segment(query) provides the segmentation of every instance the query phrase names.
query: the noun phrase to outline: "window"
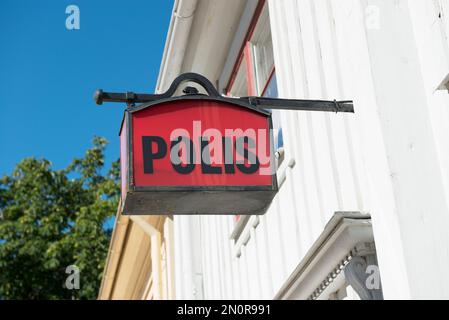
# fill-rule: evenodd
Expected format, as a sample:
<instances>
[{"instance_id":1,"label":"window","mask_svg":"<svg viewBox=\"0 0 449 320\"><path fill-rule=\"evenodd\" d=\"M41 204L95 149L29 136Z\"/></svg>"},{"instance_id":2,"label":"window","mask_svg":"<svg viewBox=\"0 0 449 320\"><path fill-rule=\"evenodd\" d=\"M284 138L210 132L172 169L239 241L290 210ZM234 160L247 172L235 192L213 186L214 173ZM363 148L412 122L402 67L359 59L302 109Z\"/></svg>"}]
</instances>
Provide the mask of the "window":
<instances>
[{"instance_id":1,"label":"window","mask_svg":"<svg viewBox=\"0 0 449 320\"><path fill-rule=\"evenodd\" d=\"M246 61L243 60L234 80L232 88L227 94L235 97L239 97L246 96L249 94L246 76Z\"/></svg>"},{"instance_id":2,"label":"window","mask_svg":"<svg viewBox=\"0 0 449 320\"><path fill-rule=\"evenodd\" d=\"M265 8L262 12L250 41L249 42L252 64L254 68L255 83L256 95L263 95L265 89L270 82L274 69L274 63L273 46L270 28L268 10ZM277 87L276 89L276 97L277 95ZM275 81L273 85L276 85Z\"/></svg>"},{"instance_id":3,"label":"window","mask_svg":"<svg viewBox=\"0 0 449 320\"><path fill-rule=\"evenodd\" d=\"M280 110L272 110L272 114L274 142L274 148L279 152L280 149L283 148L283 141L281 124L280 115ZM274 98L278 97L278 93L276 77L274 69L261 96ZM279 167L279 162L278 165Z\"/></svg>"},{"instance_id":4,"label":"window","mask_svg":"<svg viewBox=\"0 0 449 320\"><path fill-rule=\"evenodd\" d=\"M266 90L267 86L271 79L274 71L273 45L272 43L267 3L266 2L258 16L254 17L252 25L255 27L253 29L251 26L245 41L242 45L241 52L228 85L227 94L233 96L249 96L262 95Z\"/></svg>"},{"instance_id":5,"label":"window","mask_svg":"<svg viewBox=\"0 0 449 320\"><path fill-rule=\"evenodd\" d=\"M252 33L248 34L248 39L243 46L241 55L238 60L234 73L227 90L228 95L236 97L249 96L260 96L276 98L278 95L277 81L275 72L273 48L273 44L271 34L268 8L266 2L256 20L257 22ZM273 110L272 115L274 134L274 145L275 149L279 154L283 154L283 140L281 123L279 110Z\"/></svg>"},{"instance_id":6,"label":"window","mask_svg":"<svg viewBox=\"0 0 449 320\"><path fill-rule=\"evenodd\" d=\"M242 48L226 91L229 96L237 97L250 96L278 97L278 89L274 61L273 44L271 35L268 5L265 1L255 15L244 42ZM240 246L246 244L250 237L250 228L254 228L258 225L256 217L235 215L234 218L234 225L231 237L236 245L236 253L240 252ZM282 130L279 110L273 110L272 113L274 144L278 168L283 159L283 145Z\"/></svg>"}]
</instances>

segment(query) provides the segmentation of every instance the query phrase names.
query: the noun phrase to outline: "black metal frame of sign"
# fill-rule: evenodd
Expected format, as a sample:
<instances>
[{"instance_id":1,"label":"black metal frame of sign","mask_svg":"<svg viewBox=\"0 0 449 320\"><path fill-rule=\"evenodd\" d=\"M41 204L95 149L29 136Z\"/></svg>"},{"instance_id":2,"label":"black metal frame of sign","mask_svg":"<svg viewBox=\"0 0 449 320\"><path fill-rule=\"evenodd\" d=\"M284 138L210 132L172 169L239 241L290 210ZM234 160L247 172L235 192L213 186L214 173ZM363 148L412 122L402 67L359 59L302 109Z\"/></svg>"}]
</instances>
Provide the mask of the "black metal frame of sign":
<instances>
[{"instance_id":1,"label":"black metal frame of sign","mask_svg":"<svg viewBox=\"0 0 449 320\"><path fill-rule=\"evenodd\" d=\"M161 94L143 94L130 92L122 93L113 93L96 90L94 98L98 106L106 102L119 102L126 103L128 107L125 111L123 126L126 122L126 152L127 172L122 173L125 180L125 194L122 200L122 214L237 214L264 214L278 190L276 173L274 172L271 185L249 186L136 186L134 182L132 142L132 123L131 118L133 113L163 103L189 100L208 101L228 103L238 107L250 109L266 116L268 123L268 128L272 128L270 109L354 113L353 101L304 100L257 97L245 97L235 98L220 95L211 82L203 76L195 73L185 73L176 78L167 91ZM186 82L193 82L203 87L207 94L200 94L197 88L189 86L185 87L181 96L174 96L179 86Z\"/></svg>"}]
</instances>

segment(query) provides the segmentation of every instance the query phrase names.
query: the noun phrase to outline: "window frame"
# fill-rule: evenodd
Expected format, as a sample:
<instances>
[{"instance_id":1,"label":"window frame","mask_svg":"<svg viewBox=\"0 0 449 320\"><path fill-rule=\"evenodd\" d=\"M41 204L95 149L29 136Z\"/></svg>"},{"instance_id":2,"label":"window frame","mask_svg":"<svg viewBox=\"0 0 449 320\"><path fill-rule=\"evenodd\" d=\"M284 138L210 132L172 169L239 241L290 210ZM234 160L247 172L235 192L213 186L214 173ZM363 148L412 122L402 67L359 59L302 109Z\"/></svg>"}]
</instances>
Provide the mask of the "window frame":
<instances>
[{"instance_id":1,"label":"window frame","mask_svg":"<svg viewBox=\"0 0 449 320\"><path fill-rule=\"evenodd\" d=\"M265 0L260 0L256 8L250 24L241 46L236 63L232 69L231 75L226 87L225 91L227 95L231 95L232 88L243 61L247 62L246 63L245 68L245 73L248 86L247 87L247 92L248 96L252 96L256 95L255 80L255 76L254 61L252 53L252 47L251 40L254 34L257 25L262 14L264 9L268 10L268 2ZM269 78L267 82L265 85L269 84ZM273 66L274 69L274 63Z\"/></svg>"},{"instance_id":2,"label":"window frame","mask_svg":"<svg viewBox=\"0 0 449 320\"><path fill-rule=\"evenodd\" d=\"M260 0L256 8L238 54L236 61L232 69L231 74L224 91L229 96L233 96L233 88L236 82L237 77L241 72L243 67L245 68L244 72L247 86L247 96L264 96L276 71L274 60L272 65L269 70L267 79L265 81L259 95L257 85L255 60L252 39L265 9L268 14L268 23L270 26L270 36L271 34L271 26L269 18L269 11L268 2L265 0ZM258 224L258 218L256 222L248 223L258 216L242 216L237 214L233 216L232 220L233 224L232 232L230 238L233 240L236 247L235 250L236 256L239 257L240 247L249 241L250 233L248 229L250 225L255 228Z\"/></svg>"}]
</instances>

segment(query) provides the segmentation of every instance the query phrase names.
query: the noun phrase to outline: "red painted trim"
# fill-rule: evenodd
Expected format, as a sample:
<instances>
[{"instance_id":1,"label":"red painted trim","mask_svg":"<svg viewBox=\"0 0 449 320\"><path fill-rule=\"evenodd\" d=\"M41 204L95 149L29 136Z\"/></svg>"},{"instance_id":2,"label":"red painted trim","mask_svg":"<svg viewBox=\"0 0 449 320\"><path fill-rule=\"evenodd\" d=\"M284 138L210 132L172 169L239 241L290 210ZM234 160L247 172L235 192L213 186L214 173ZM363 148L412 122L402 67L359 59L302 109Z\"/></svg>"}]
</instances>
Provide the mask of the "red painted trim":
<instances>
[{"instance_id":1,"label":"red painted trim","mask_svg":"<svg viewBox=\"0 0 449 320\"><path fill-rule=\"evenodd\" d=\"M243 55L242 55L240 56L239 56L236 64L231 74L231 76L228 84L226 90L227 95L230 95L231 88L232 88L236 79L241 64L243 60Z\"/></svg>"},{"instance_id":2,"label":"red painted trim","mask_svg":"<svg viewBox=\"0 0 449 320\"><path fill-rule=\"evenodd\" d=\"M270 83L272 78L275 73L275 67L273 64L272 70L271 68L270 74L266 82L262 91L261 96L264 96L268 87L269 83Z\"/></svg>"},{"instance_id":3,"label":"red painted trim","mask_svg":"<svg viewBox=\"0 0 449 320\"><path fill-rule=\"evenodd\" d=\"M239 51L238 57L233 69L231 76L228 82L226 89L228 95L235 81L235 79L244 57L244 52L246 47L254 32L257 23L264 7L266 3L266 0L259 0L258 4L256 8L252 19L246 35Z\"/></svg>"},{"instance_id":4,"label":"red painted trim","mask_svg":"<svg viewBox=\"0 0 449 320\"><path fill-rule=\"evenodd\" d=\"M251 22L247 32L246 39L244 40L248 41L252 38L256 26L261 14L266 3L266 0L259 0L259 2L254 14Z\"/></svg>"},{"instance_id":5,"label":"red painted trim","mask_svg":"<svg viewBox=\"0 0 449 320\"><path fill-rule=\"evenodd\" d=\"M252 56L251 48L252 44L249 42L247 42L245 47L244 54L244 58L246 62L246 71L245 69L247 84L247 92L248 96L254 96L256 95L256 91L255 74L253 66L254 66Z\"/></svg>"}]
</instances>

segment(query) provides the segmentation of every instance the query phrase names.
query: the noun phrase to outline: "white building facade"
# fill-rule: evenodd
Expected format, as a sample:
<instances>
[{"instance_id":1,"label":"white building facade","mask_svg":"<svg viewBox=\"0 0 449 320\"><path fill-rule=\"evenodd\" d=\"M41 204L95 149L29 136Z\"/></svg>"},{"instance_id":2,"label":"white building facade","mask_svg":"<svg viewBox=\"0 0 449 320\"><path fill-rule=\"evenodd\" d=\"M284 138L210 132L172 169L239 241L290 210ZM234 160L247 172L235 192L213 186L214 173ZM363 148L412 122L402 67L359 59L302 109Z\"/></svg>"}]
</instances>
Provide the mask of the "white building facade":
<instances>
[{"instance_id":1,"label":"white building facade","mask_svg":"<svg viewBox=\"0 0 449 320\"><path fill-rule=\"evenodd\" d=\"M157 91L164 92L175 77L184 72L197 72L207 77L226 96L265 96L301 99L354 100L355 114L294 111L273 111L275 141L279 159L277 172L279 191L267 212L258 216L239 216L237 212L224 216L173 216L175 298L182 299L449 299L449 94L449 0L176 0L159 77Z\"/></svg>"}]
</instances>

